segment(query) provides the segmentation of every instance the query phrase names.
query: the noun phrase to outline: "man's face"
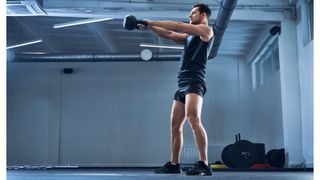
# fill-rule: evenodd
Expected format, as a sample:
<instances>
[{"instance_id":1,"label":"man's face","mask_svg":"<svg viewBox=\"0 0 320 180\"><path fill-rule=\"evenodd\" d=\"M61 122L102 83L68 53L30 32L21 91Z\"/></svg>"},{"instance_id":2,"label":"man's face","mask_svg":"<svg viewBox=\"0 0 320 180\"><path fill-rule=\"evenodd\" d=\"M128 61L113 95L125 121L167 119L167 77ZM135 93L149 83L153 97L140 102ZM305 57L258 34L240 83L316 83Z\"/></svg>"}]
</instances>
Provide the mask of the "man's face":
<instances>
[{"instance_id":1,"label":"man's face","mask_svg":"<svg viewBox=\"0 0 320 180\"><path fill-rule=\"evenodd\" d=\"M192 9L189 16L190 22L190 24L200 24L201 22L201 16L199 11L199 7L196 7Z\"/></svg>"}]
</instances>

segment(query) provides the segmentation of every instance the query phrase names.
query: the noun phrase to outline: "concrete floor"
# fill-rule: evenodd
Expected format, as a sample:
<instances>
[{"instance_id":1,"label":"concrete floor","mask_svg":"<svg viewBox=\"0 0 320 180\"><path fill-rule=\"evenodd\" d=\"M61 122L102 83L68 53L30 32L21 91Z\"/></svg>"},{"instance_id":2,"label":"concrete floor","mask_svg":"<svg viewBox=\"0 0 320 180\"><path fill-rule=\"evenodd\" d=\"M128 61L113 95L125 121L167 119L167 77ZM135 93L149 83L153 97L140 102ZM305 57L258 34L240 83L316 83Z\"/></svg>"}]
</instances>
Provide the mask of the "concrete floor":
<instances>
[{"instance_id":1,"label":"concrete floor","mask_svg":"<svg viewBox=\"0 0 320 180\"><path fill-rule=\"evenodd\" d=\"M201 179L230 180L258 180L256 179L263 180L313 180L313 172L309 171L290 172L286 171L278 172L265 172L259 171L255 172L241 171L220 171L214 172L213 176L186 176L184 173L176 175L158 174L154 174L152 169L141 169L135 168L137 169L69 169L29 170L21 169L23 170L7 170L7 180L74 180L104 180L106 179L123 180L129 179L134 180L144 180L155 179L157 180L170 179L174 180L179 179Z\"/></svg>"}]
</instances>

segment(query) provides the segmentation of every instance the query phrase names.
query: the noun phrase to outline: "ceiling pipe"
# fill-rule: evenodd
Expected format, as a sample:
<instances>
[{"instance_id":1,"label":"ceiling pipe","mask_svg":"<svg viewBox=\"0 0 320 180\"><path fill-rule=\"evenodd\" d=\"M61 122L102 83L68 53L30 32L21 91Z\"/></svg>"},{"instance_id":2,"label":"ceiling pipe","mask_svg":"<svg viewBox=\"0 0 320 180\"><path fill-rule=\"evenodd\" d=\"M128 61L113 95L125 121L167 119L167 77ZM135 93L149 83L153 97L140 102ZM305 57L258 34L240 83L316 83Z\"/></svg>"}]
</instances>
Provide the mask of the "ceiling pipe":
<instances>
[{"instance_id":1,"label":"ceiling pipe","mask_svg":"<svg viewBox=\"0 0 320 180\"><path fill-rule=\"evenodd\" d=\"M9 56L7 61L10 62L118 62L139 61L143 61L141 58L140 54L14 54L14 53ZM179 61L180 59L180 54L174 53L160 53L154 52L152 57L150 61Z\"/></svg>"},{"instance_id":2,"label":"ceiling pipe","mask_svg":"<svg viewBox=\"0 0 320 180\"><path fill-rule=\"evenodd\" d=\"M220 8L215 22L213 27L214 35L214 39L211 51L209 55L209 59L214 58L217 54L219 48L222 41L223 36L226 29L228 25L232 14L237 4L237 1L239 0L222 0L220 4Z\"/></svg>"}]
</instances>

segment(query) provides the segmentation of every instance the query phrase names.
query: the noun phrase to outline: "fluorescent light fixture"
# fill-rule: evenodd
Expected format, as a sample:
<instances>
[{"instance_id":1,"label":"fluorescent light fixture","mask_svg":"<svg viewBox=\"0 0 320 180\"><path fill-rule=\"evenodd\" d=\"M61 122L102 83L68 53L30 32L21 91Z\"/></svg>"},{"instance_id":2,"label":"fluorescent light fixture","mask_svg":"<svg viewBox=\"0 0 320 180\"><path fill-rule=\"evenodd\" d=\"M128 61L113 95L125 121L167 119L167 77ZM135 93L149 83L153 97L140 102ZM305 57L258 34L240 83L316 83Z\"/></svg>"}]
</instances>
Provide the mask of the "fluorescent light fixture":
<instances>
[{"instance_id":1,"label":"fluorescent light fixture","mask_svg":"<svg viewBox=\"0 0 320 180\"><path fill-rule=\"evenodd\" d=\"M45 52L21 52L21 54L32 54L30 55L34 54L37 55L48 54Z\"/></svg>"},{"instance_id":2,"label":"fluorescent light fixture","mask_svg":"<svg viewBox=\"0 0 320 180\"><path fill-rule=\"evenodd\" d=\"M85 24L97 22L104 21L112 20L115 18L96 18L92 19L88 19L75 21L64 23L55 24L53 27L54 28L60 28L73 26Z\"/></svg>"},{"instance_id":3,"label":"fluorescent light fixture","mask_svg":"<svg viewBox=\"0 0 320 180\"><path fill-rule=\"evenodd\" d=\"M175 49L183 49L183 46L178 46L164 45L153 44L145 43L140 43L140 47L147 47L156 48L160 48Z\"/></svg>"},{"instance_id":4,"label":"fluorescent light fixture","mask_svg":"<svg viewBox=\"0 0 320 180\"><path fill-rule=\"evenodd\" d=\"M10 49L19 47L24 46L25 46L38 43L42 42L42 40L35 40L37 41L33 41L25 43L15 45L7 47L7 50Z\"/></svg>"}]
</instances>

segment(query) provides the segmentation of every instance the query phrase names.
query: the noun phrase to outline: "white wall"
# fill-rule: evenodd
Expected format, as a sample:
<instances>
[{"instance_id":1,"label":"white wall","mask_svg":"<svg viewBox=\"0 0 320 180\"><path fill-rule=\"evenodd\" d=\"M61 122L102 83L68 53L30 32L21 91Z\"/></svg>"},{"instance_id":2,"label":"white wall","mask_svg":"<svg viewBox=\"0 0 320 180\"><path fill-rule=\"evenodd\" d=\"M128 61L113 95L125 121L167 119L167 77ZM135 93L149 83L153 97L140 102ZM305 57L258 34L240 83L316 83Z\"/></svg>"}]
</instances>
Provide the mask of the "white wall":
<instances>
[{"instance_id":1,"label":"white wall","mask_svg":"<svg viewBox=\"0 0 320 180\"><path fill-rule=\"evenodd\" d=\"M309 41L308 16L307 7L304 0L300 0L297 4L297 19L287 18L281 22L281 34L279 37L279 43L281 86L283 116L284 126L284 142L287 153L288 165L291 167L300 167L302 166L313 167L313 87L313 41Z\"/></svg>"},{"instance_id":2,"label":"white wall","mask_svg":"<svg viewBox=\"0 0 320 180\"><path fill-rule=\"evenodd\" d=\"M257 88L255 92L252 95L250 99L252 104L251 103L252 110L250 114L250 118L252 119L254 129L253 130L257 141L266 142L266 153L272 149L276 149L283 148L284 146L283 128L282 113L281 91L280 78L280 72L278 71L270 76L262 86Z\"/></svg>"},{"instance_id":3,"label":"white wall","mask_svg":"<svg viewBox=\"0 0 320 180\"><path fill-rule=\"evenodd\" d=\"M284 141L284 146L286 150L286 155L288 162L288 166L298 166L306 160L303 156L302 143L302 133L301 110L301 102L300 83L298 59L297 48L297 39L296 22L291 19L287 19L281 22L281 34L279 37L279 47L280 69L281 90L282 100L283 121Z\"/></svg>"},{"instance_id":4,"label":"white wall","mask_svg":"<svg viewBox=\"0 0 320 180\"><path fill-rule=\"evenodd\" d=\"M240 90L240 100L236 108L241 112L239 115L242 119L246 119L248 121L246 123L242 123L242 126L247 126L245 133L246 135L251 137L251 142L261 143L265 143L265 148L266 154L270 149L283 148L284 146L283 126L282 113L281 91L280 72L276 72L268 77L262 86L257 87L256 90L253 90L252 79L252 73L250 64L245 63L240 63L240 71L239 76L241 89Z\"/></svg>"},{"instance_id":5,"label":"white wall","mask_svg":"<svg viewBox=\"0 0 320 180\"><path fill-rule=\"evenodd\" d=\"M297 21L297 32L298 52L299 74L300 79L301 105L301 110L302 132L302 137L303 155L306 161L307 167L313 167L313 40L310 41L309 37L308 22L308 18L307 7L306 2L300 1L297 6L298 11L297 12L298 16Z\"/></svg>"},{"instance_id":6,"label":"white wall","mask_svg":"<svg viewBox=\"0 0 320 180\"><path fill-rule=\"evenodd\" d=\"M99 63L8 63L8 165L62 165L103 166L147 166L160 165L170 158L169 117L174 93L176 89L176 81L178 62L101 62ZM209 142L209 162L221 160L220 155L224 146L234 142L234 135L238 132L242 133L242 138L257 142L263 142L270 146L275 143L273 138L267 139L256 131L256 118L251 118L252 110L251 101L245 99L251 95L251 70L249 65L236 57L223 56L208 62L206 75L208 90L204 100L202 121L207 130ZM191 163L198 158L190 128L186 123L185 130L185 145L181 159L181 163ZM62 74L61 69L65 67L71 67L75 69L74 74ZM272 133L272 135L281 137L281 131L279 135Z\"/></svg>"},{"instance_id":7,"label":"white wall","mask_svg":"<svg viewBox=\"0 0 320 180\"><path fill-rule=\"evenodd\" d=\"M70 64L42 63L8 63L8 165L23 164L35 165L44 164L63 165L67 164L92 165L109 165L113 166L139 164L148 165L164 161L164 157L169 157L169 120L170 107L175 87L175 82L177 63L137 63L74 63ZM72 67L76 70L74 74L68 75L60 73L63 67Z\"/></svg>"}]
</instances>

